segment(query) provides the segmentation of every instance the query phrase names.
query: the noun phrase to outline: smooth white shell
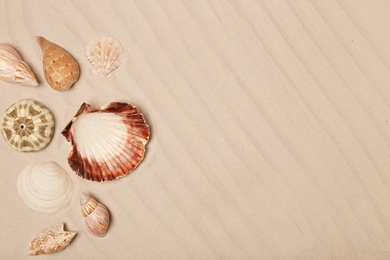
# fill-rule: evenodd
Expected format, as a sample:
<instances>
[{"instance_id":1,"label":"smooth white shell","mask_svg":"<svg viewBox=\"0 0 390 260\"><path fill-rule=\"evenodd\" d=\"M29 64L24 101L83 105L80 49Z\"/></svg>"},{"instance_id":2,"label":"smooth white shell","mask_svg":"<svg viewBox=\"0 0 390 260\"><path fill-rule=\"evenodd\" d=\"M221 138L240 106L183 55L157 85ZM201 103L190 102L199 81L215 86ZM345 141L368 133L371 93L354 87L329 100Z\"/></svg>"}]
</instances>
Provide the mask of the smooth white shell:
<instances>
[{"instance_id":1,"label":"smooth white shell","mask_svg":"<svg viewBox=\"0 0 390 260\"><path fill-rule=\"evenodd\" d=\"M37 86L38 83L34 74L28 64L24 61L22 59L18 52L11 46L7 44L0 44L0 79L1 79L7 82L16 84L20 85L31 86Z\"/></svg>"},{"instance_id":2,"label":"smooth white shell","mask_svg":"<svg viewBox=\"0 0 390 260\"><path fill-rule=\"evenodd\" d=\"M124 52L122 47L120 43L116 40L112 38L107 37L103 37L92 41L87 45L86 52L86 56L88 61L92 64L94 73L107 77L111 75L121 64L124 58Z\"/></svg>"},{"instance_id":3,"label":"smooth white shell","mask_svg":"<svg viewBox=\"0 0 390 260\"><path fill-rule=\"evenodd\" d=\"M17 188L20 196L28 207L37 212L50 214L55 213L68 206L72 197L73 189L73 183L69 175L61 166L52 161L31 164L21 171L17 183Z\"/></svg>"}]
</instances>

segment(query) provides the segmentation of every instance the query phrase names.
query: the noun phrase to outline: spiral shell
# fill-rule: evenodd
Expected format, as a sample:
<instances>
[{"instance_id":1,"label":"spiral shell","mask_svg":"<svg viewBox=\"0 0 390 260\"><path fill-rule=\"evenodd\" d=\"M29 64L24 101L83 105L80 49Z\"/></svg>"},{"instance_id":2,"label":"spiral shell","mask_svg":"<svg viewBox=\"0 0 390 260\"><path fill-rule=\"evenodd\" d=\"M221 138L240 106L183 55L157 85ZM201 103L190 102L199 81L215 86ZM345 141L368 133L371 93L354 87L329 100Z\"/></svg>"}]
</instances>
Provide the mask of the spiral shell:
<instances>
[{"instance_id":1,"label":"spiral shell","mask_svg":"<svg viewBox=\"0 0 390 260\"><path fill-rule=\"evenodd\" d=\"M71 144L71 148L68 157L68 161L70 166L76 174L86 179L99 182L104 181L112 181L128 174L136 168L143 159L146 150L145 146L149 139L149 128L141 112L134 106L128 103L112 102L102 107L94 107L85 103L80 108L76 114L62 132L62 133Z\"/></svg>"},{"instance_id":2,"label":"spiral shell","mask_svg":"<svg viewBox=\"0 0 390 260\"><path fill-rule=\"evenodd\" d=\"M0 44L0 79L10 83L21 85L30 86L37 86L38 83L34 74L28 64L24 61L22 59L18 52L11 46L7 44Z\"/></svg>"},{"instance_id":3,"label":"spiral shell","mask_svg":"<svg viewBox=\"0 0 390 260\"><path fill-rule=\"evenodd\" d=\"M29 255L33 255L50 254L55 253L61 251L67 247L78 232L64 231L64 224L65 223L61 222L48 228L36 235L29 245Z\"/></svg>"},{"instance_id":4,"label":"spiral shell","mask_svg":"<svg viewBox=\"0 0 390 260\"><path fill-rule=\"evenodd\" d=\"M82 208L82 213L85 219L86 227L89 232L94 236L103 237L106 235L109 224L110 219L108 210L104 205L100 203L94 198L89 195L82 193L80 201Z\"/></svg>"},{"instance_id":5,"label":"spiral shell","mask_svg":"<svg viewBox=\"0 0 390 260\"><path fill-rule=\"evenodd\" d=\"M18 151L26 152L33 151L37 151L42 149L48 145L53 137L55 124L53 115L49 109L42 103L29 99L25 99L17 102L11 106L6 110L5 115L1 123L2 133L5 140L11 147Z\"/></svg>"},{"instance_id":6,"label":"spiral shell","mask_svg":"<svg viewBox=\"0 0 390 260\"><path fill-rule=\"evenodd\" d=\"M52 161L47 162L43 162L30 164L20 172L17 183L18 193L26 205L31 209L39 213L54 214L67 207L70 203L73 192L73 183L67 172L59 165Z\"/></svg>"},{"instance_id":7,"label":"spiral shell","mask_svg":"<svg viewBox=\"0 0 390 260\"><path fill-rule=\"evenodd\" d=\"M37 36L37 41L40 46L42 50L43 56L43 66L45 78L49 85L54 89L58 91L64 91L70 89L73 84L78 80L80 73L79 65L73 56L67 51L63 48L51 42L40 36Z\"/></svg>"},{"instance_id":8,"label":"spiral shell","mask_svg":"<svg viewBox=\"0 0 390 260\"><path fill-rule=\"evenodd\" d=\"M108 77L120 66L122 61L124 57L124 52L122 47L120 43L116 40L112 38L107 37L103 37L90 42L87 46L86 55L88 60L92 65L94 69L93 70L94 73L107 77Z\"/></svg>"}]
</instances>

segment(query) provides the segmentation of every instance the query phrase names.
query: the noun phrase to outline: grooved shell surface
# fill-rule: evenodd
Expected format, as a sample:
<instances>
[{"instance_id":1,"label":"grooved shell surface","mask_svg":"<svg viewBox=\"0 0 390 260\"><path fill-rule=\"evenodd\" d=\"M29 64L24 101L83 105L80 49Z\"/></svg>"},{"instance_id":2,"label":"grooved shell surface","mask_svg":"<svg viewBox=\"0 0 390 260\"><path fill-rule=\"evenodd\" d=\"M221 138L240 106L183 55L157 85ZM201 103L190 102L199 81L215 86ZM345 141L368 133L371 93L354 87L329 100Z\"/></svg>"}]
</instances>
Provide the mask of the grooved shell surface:
<instances>
[{"instance_id":1,"label":"grooved shell surface","mask_svg":"<svg viewBox=\"0 0 390 260\"><path fill-rule=\"evenodd\" d=\"M73 84L78 80L80 73L79 65L75 59L68 51L54 43L49 41L42 37L38 36L37 41L40 46L42 50L43 56L43 67L45 78L49 85L54 89L58 91L64 91L70 89Z\"/></svg>"},{"instance_id":2,"label":"grooved shell surface","mask_svg":"<svg viewBox=\"0 0 390 260\"><path fill-rule=\"evenodd\" d=\"M43 162L30 164L20 172L17 184L18 193L28 207L37 212L49 214L54 214L67 207L70 203L73 191L73 183L66 170L56 163L52 161L48 162Z\"/></svg>"},{"instance_id":3,"label":"grooved shell surface","mask_svg":"<svg viewBox=\"0 0 390 260\"><path fill-rule=\"evenodd\" d=\"M143 116L137 108L131 104L118 102L113 102L101 107L93 107L85 103L80 108L74 117L68 124L62 132L71 145L68 161L70 166L76 174L86 179L99 182L104 181L111 181L128 174L144 159L145 146L149 139L150 132Z\"/></svg>"},{"instance_id":4,"label":"grooved shell surface","mask_svg":"<svg viewBox=\"0 0 390 260\"><path fill-rule=\"evenodd\" d=\"M37 101L29 99L25 99L17 102L8 108L5 113L3 120L2 118L1 128L4 139L14 150L25 152L41 150L49 144L54 134L54 117L50 110L43 104Z\"/></svg>"},{"instance_id":5,"label":"grooved shell surface","mask_svg":"<svg viewBox=\"0 0 390 260\"><path fill-rule=\"evenodd\" d=\"M28 64L24 61L22 59L18 52L11 46L7 44L0 44L0 79L10 83L21 85L30 86L37 86L38 83L34 74Z\"/></svg>"},{"instance_id":6,"label":"grooved shell surface","mask_svg":"<svg viewBox=\"0 0 390 260\"><path fill-rule=\"evenodd\" d=\"M107 37L103 37L92 41L87 45L86 54L88 61L92 64L94 73L107 77L111 75L121 64L124 58L124 52L122 47L120 43L116 40L112 38Z\"/></svg>"}]
</instances>

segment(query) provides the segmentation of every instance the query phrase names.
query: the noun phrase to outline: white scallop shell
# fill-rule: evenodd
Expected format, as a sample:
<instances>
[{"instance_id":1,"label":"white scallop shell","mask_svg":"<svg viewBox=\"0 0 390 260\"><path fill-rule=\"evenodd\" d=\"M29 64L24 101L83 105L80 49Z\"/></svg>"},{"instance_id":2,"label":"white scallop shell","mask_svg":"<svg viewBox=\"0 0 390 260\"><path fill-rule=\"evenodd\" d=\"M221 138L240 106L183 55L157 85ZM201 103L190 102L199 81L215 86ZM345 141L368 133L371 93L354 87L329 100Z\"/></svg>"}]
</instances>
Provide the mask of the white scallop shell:
<instances>
[{"instance_id":1,"label":"white scallop shell","mask_svg":"<svg viewBox=\"0 0 390 260\"><path fill-rule=\"evenodd\" d=\"M86 52L86 56L88 60L93 66L93 72L106 77L110 76L121 64L124 58L124 52L122 47L120 43L116 40L112 38L107 37L103 37L92 41L87 45Z\"/></svg>"},{"instance_id":2,"label":"white scallop shell","mask_svg":"<svg viewBox=\"0 0 390 260\"><path fill-rule=\"evenodd\" d=\"M36 235L29 245L29 255L33 255L50 254L55 253L61 251L67 247L78 232L64 231L64 224L65 223L61 222L48 228Z\"/></svg>"},{"instance_id":3,"label":"white scallop shell","mask_svg":"<svg viewBox=\"0 0 390 260\"><path fill-rule=\"evenodd\" d=\"M34 163L29 165L20 172L17 184L18 193L28 207L37 212L49 214L56 213L65 208L69 205L73 191L73 183L67 172L59 165L52 161L47 162Z\"/></svg>"},{"instance_id":4,"label":"white scallop shell","mask_svg":"<svg viewBox=\"0 0 390 260\"><path fill-rule=\"evenodd\" d=\"M89 232L94 236L103 237L106 235L109 226L110 218L109 213L106 207L91 196L86 194L82 193L80 201L82 208L82 213L85 219L86 227Z\"/></svg>"},{"instance_id":5,"label":"white scallop shell","mask_svg":"<svg viewBox=\"0 0 390 260\"><path fill-rule=\"evenodd\" d=\"M68 161L70 166L76 174L86 179L99 182L104 181L111 181L128 174L143 160L145 151L145 146L149 139L149 127L140 111L134 106L128 103L113 102L101 107L92 107L84 102L78 111L62 132L62 133L71 144L71 148L68 157Z\"/></svg>"},{"instance_id":6,"label":"white scallop shell","mask_svg":"<svg viewBox=\"0 0 390 260\"><path fill-rule=\"evenodd\" d=\"M16 84L20 85L31 86L37 86L38 83L34 74L28 64L24 61L22 59L18 52L11 46L7 44L0 44L0 79L1 79L7 82Z\"/></svg>"},{"instance_id":7,"label":"white scallop shell","mask_svg":"<svg viewBox=\"0 0 390 260\"><path fill-rule=\"evenodd\" d=\"M5 115L2 121L1 126L2 133L5 140L11 147L18 151L27 152L41 150L49 144L54 134L54 117L50 110L43 104L37 101L29 99L17 101L6 110Z\"/></svg>"}]
</instances>

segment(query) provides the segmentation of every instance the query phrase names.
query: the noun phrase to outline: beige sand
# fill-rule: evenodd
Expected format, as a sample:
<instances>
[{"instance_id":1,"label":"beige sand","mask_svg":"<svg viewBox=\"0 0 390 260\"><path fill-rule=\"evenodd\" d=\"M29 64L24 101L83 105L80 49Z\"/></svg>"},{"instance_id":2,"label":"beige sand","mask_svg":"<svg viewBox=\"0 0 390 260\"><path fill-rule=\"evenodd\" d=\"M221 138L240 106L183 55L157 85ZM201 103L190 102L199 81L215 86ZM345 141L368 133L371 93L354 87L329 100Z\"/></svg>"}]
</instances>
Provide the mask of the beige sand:
<instances>
[{"instance_id":1,"label":"beige sand","mask_svg":"<svg viewBox=\"0 0 390 260\"><path fill-rule=\"evenodd\" d=\"M46 149L35 153L20 153L11 149L1 139L0 216L0 259L27 259L27 245L37 232L60 221L64 221L68 230L80 232L69 247L55 255L56 259L390 259L390 3L386 1L254 1L250 0L204 1L43 1L2 0L0 4L0 42L12 44L32 67L40 82L38 87L23 87L1 82L0 112L21 98L32 98L42 102L52 109L57 121L55 138ZM73 174L67 164L69 145L59 133L83 101L101 106L111 101L131 102L142 110L151 126L152 135L145 160L133 173L112 183L91 183ZM70 207L52 216L38 214L27 208L17 194L16 183L19 171L31 162L54 160L68 170L75 184L75 192ZM69 50L79 62L82 72L80 79L70 91L62 93L52 90L44 80L41 65L41 51L35 40L35 35L41 35ZM90 40L103 35L114 37L122 43L127 55L126 64L119 68L112 78L102 78L93 74L84 54L86 45ZM112 223L106 238L93 238L85 229L79 206L80 192L92 193L110 209Z\"/></svg>"}]
</instances>

